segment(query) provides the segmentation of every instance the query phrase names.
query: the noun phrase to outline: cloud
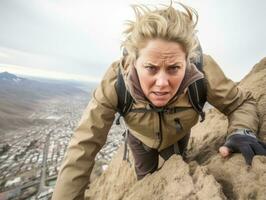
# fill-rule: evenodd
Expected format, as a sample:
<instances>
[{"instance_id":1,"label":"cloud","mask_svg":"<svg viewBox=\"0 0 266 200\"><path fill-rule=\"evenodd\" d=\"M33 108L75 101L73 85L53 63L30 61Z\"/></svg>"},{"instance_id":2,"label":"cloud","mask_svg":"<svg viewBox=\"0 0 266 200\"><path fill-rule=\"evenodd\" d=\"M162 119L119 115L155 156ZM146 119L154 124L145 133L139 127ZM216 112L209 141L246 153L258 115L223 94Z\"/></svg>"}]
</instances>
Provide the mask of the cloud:
<instances>
[{"instance_id":1,"label":"cloud","mask_svg":"<svg viewBox=\"0 0 266 200\"><path fill-rule=\"evenodd\" d=\"M9 58L10 57L7 53L1 52L0 53L0 59L3 58Z\"/></svg>"},{"instance_id":2,"label":"cloud","mask_svg":"<svg viewBox=\"0 0 266 200\"><path fill-rule=\"evenodd\" d=\"M87 74L91 76L101 78L108 66L115 60L119 59L121 55L120 46L122 39L123 23L129 19L133 19L134 13L129 5L138 3L158 5L160 3L168 4L171 2L160 0L122 0L113 1L61 0L57 1L49 0L28 0L25 2L18 0L0 1L0 23L1 27L0 38L0 46L10 49L7 51L0 50L0 62L8 64L39 68L49 71L55 70L69 74L73 72L82 75ZM230 1L232 0L217 1L207 0L203 3L195 0L185 0L184 3L193 7L199 12L199 20L198 33L204 52L211 55L218 60L222 68L229 77L238 80L249 71L253 64L262 58L266 52L266 48L262 44L266 43L266 30L264 26L264 11L266 8L266 3L262 1L256 2L248 0L244 3L240 0Z\"/></svg>"}]
</instances>

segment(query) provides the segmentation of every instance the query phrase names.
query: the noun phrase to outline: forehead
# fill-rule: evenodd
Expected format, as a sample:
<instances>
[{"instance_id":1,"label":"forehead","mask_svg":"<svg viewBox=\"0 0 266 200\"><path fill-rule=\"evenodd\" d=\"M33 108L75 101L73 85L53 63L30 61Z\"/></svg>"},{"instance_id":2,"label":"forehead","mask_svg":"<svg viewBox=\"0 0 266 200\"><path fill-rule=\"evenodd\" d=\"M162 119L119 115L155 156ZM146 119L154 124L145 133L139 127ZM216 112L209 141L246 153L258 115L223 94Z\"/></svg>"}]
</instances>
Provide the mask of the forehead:
<instances>
[{"instance_id":1,"label":"forehead","mask_svg":"<svg viewBox=\"0 0 266 200\"><path fill-rule=\"evenodd\" d=\"M159 61L173 62L182 61L186 59L186 54L181 44L174 42L167 41L159 39L153 39L155 40L150 40L147 42L145 47L140 50L139 55L141 59L146 61L149 62L161 62Z\"/></svg>"}]
</instances>

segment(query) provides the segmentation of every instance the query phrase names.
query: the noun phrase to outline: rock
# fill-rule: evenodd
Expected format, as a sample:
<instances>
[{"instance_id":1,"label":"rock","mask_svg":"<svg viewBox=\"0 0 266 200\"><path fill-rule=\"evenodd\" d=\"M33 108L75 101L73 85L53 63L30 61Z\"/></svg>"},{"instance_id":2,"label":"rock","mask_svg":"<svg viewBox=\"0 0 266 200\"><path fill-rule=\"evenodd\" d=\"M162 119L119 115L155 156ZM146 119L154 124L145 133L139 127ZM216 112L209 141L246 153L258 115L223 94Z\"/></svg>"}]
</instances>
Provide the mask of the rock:
<instances>
[{"instance_id":1,"label":"rock","mask_svg":"<svg viewBox=\"0 0 266 200\"><path fill-rule=\"evenodd\" d=\"M123 156L123 147L121 147L118 151L117 153L112 160L107 170L103 172L103 174L93 182L92 183L91 182L90 189L85 192L86 199L89 200L100 199L98 200L106 199L111 199L109 200L117 199L122 199L125 194L136 182L136 178L134 170L133 163L130 163L122 160ZM132 161L132 157L130 157L131 162Z\"/></svg>"},{"instance_id":2,"label":"rock","mask_svg":"<svg viewBox=\"0 0 266 200\"><path fill-rule=\"evenodd\" d=\"M249 171L246 165L243 156L239 154L234 154L230 159L223 159L217 153L218 148L224 143L225 139L228 122L225 116L215 109L208 111L206 120L202 123L197 124L192 130L191 139L189 143L189 160L195 160L200 164L206 166L217 181L217 182L221 184L224 193L228 199L266 199L266 162L266 157L262 156L255 156L250 170ZM240 82L239 86L244 89L252 92L257 101L258 111L260 123L259 128L258 137L266 143L266 92L265 88L266 84L266 58L265 58L257 64L256 64L250 73Z\"/></svg>"},{"instance_id":3,"label":"rock","mask_svg":"<svg viewBox=\"0 0 266 200\"><path fill-rule=\"evenodd\" d=\"M222 186L224 194L226 195L228 199L266 199L266 190L265 192L266 184L266 156L255 156L253 160L252 167L246 166L243 156L239 154L236 154L227 160L221 159L219 155L215 155L207 166L210 172L215 178Z\"/></svg>"},{"instance_id":4,"label":"rock","mask_svg":"<svg viewBox=\"0 0 266 200\"><path fill-rule=\"evenodd\" d=\"M140 181L136 181L136 179L133 166L126 162L121 162L122 156L122 148L111 163L107 171L102 174L102 176L90 185L90 189L86 193L86 199L91 199L95 200L99 199L120 200L118 199L131 200L139 199L140 200L152 199L157 200L161 199L174 200L203 199L201 200L210 199L215 199L219 200L226 199L222 191L222 188L212 175L209 175L206 167L202 167L195 163L196 166L191 166L183 161L181 157L174 155L166 162L164 164L161 169L152 174L148 175Z\"/></svg>"}]
</instances>

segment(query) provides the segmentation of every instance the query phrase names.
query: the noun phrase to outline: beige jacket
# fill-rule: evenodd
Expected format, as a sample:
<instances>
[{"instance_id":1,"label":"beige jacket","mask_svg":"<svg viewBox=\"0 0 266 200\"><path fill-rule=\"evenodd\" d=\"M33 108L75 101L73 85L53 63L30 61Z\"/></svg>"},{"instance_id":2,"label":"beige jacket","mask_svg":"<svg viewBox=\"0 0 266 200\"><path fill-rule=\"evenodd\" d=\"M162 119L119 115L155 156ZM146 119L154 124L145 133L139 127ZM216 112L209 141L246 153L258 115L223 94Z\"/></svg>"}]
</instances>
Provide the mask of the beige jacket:
<instances>
[{"instance_id":1,"label":"beige jacket","mask_svg":"<svg viewBox=\"0 0 266 200\"><path fill-rule=\"evenodd\" d=\"M71 140L62 165L60 170L52 199L57 200L83 199L85 190L89 182L90 174L94 164L94 158L106 141L107 135L112 124L115 116L117 104L117 96L115 88L115 84L117 79L117 70L120 65L123 69L123 73L126 80L127 87L136 102L132 108L149 108L150 104L145 99L141 90L134 71L132 68L124 66L118 62L114 62L105 74L99 87L94 91L93 95ZM159 114L155 112L137 113L131 112L125 117L125 121L131 133L148 146L154 148L161 150L180 140L198 121L198 115L192 107L188 99L187 88L190 83L200 78L204 75L197 70L194 65L189 65L186 71L185 77L178 92L177 96L168 103L167 107L178 107L183 108L182 111L172 114ZM255 101L249 92L245 92L233 82L227 78L219 67L211 57L204 55L203 64L203 70L207 85L207 101L228 116L229 123L228 134L237 129L247 128L257 132L258 123L258 119ZM176 132L176 124L177 119L181 125L181 130Z\"/></svg>"}]
</instances>

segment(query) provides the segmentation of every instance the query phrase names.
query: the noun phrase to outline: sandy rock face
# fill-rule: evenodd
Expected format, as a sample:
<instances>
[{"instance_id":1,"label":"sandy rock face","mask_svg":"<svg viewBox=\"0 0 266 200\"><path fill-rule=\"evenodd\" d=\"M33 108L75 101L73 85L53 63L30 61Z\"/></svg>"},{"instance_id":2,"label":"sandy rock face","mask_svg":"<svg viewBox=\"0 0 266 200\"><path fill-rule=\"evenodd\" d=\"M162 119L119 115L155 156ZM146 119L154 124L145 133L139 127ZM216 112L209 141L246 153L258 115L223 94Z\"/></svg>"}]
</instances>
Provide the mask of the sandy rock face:
<instances>
[{"instance_id":1,"label":"sandy rock face","mask_svg":"<svg viewBox=\"0 0 266 200\"><path fill-rule=\"evenodd\" d=\"M131 200L144 200L148 199L161 200L194 200L225 199L240 200L244 199L255 200L266 200L266 156L255 156L253 160L252 167L248 167L245 163L243 156L239 154L234 154L230 157L226 159L222 158L218 153L219 147L224 143L226 135L228 123L225 116L215 109L212 109L207 112L205 121L196 125L192 130L188 148L188 161L184 162L180 156L174 155L167 161L163 163L162 167L154 173L147 176L140 181L136 181L132 156L130 159L131 163L122 160L123 152L122 147L112 161L108 169L97 179L90 185L90 189L86 191L86 199L105 199L116 200L120 199ZM259 127L258 137L266 143L266 58L265 58L255 65L251 72L239 83L240 87L252 91L257 101L260 122Z\"/></svg>"},{"instance_id":2,"label":"sandy rock face","mask_svg":"<svg viewBox=\"0 0 266 200\"><path fill-rule=\"evenodd\" d=\"M193 200L200 199L215 199L220 200L225 199L220 186L216 181L213 176L208 174L206 167L195 166L191 166L184 162L180 156L174 155L164 164L162 168L153 174L146 177L142 180L137 182L125 195L123 199L132 200L138 199L142 200L151 199L162 199L176 200L189 199ZM144 192L139 192L142 190Z\"/></svg>"},{"instance_id":3,"label":"sandy rock face","mask_svg":"<svg viewBox=\"0 0 266 200\"><path fill-rule=\"evenodd\" d=\"M212 174L216 180L221 186L225 195L229 199L259 199L263 200L266 199L266 156L256 156L253 160L252 167L248 168L245 163L243 156L239 154L235 154L228 159L223 159L217 152L220 146L224 143L228 124L227 118L216 109L212 109L207 114L207 119L202 123L197 124L192 130L192 135L189 144L188 155L189 153L189 160L196 160L201 165L206 166L210 174ZM265 88L266 84L266 58L265 58L255 65L250 73L240 82L239 86L244 89L252 92L257 101L258 113L260 122L259 125L259 129L257 136L266 143L266 92Z\"/></svg>"},{"instance_id":4,"label":"sandy rock face","mask_svg":"<svg viewBox=\"0 0 266 200\"><path fill-rule=\"evenodd\" d=\"M89 186L90 188L85 193L86 200L93 200L100 199L98 200L108 199L112 200L119 199L123 199L124 196L127 191L131 189L136 182L137 181L135 173L133 168L133 162L132 164L126 161L122 161L123 155L123 147L121 147L118 151L117 153L112 160L107 170L97 179ZM132 163L132 159L133 160L130 153L130 159Z\"/></svg>"},{"instance_id":5,"label":"sandy rock face","mask_svg":"<svg viewBox=\"0 0 266 200\"><path fill-rule=\"evenodd\" d=\"M121 166L115 165L119 168L114 168L113 161L109 169L97 180L91 184L90 188L86 193L86 199L105 199L116 200L120 199L131 200L145 200L149 199L162 200L166 199L171 200L182 200L189 199L193 200L200 199L214 199L221 200L226 199L223 193L220 185L213 176L208 174L206 167L199 166L196 162L192 162L190 165L184 162L180 156L174 155L168 161L164 163L161 169L152 174L148 175L140 181L136 181L133 167L130 167L130 163L124 162ZM115 160L121 163L122 154L121 149L116 156Z\"/></svg>"},{"instance_id":6,"label":"sandy rock face","mask_svg":"<svg viewBox=\"0 0 266 200\"><path fill-rule=\"evenodd\" d=\"M245 162L242 156L238 154L226 160L221 159L218 155L214 156L207 165L209 171L221 185L223 189L224 194L230 199L247 199L262 200L266 199L266 190L265 192L266 184L266 156L256 156L253 160L252 167L250 168L244 164Z\"/></svg>"}]
</instances>

